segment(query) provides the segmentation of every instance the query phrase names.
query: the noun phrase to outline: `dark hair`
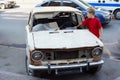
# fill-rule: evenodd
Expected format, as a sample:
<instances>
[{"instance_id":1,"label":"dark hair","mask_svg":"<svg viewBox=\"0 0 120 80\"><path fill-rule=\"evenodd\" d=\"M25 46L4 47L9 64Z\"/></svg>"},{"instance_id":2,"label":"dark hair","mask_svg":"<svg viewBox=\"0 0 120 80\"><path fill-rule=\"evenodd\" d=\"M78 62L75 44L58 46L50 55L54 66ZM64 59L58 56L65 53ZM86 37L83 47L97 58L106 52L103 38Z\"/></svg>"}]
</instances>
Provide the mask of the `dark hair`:
<instances>
[{"instance_id":1,"label":"dark hair","mask_svg":"<svg viewBox=\"0 0 120 80\"><path fill-rule=\"evenodd\" d=\"M95 9L93 8L89 8L87 11L89 13L93 13L91 14L95 15Z\"/></svg>"}]
</instances>

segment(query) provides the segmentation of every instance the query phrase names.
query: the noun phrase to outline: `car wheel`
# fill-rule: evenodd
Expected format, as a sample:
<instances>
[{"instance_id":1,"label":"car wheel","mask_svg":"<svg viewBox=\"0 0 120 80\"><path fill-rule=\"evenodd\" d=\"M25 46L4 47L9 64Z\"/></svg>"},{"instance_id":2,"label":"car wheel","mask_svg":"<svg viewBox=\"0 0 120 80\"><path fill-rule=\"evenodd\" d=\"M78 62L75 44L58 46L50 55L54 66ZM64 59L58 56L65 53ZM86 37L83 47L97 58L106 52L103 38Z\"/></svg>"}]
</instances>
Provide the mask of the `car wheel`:
<instances>
[{"instance_id":1,"label":"car wheel","mask_svg":"<svg viewBox=\"0 0 120 80\"><path fill-rule=\"evenodd\" d=\"M28 67L29 63L28 58L26 55L25 63L26 67L26 71L29 76L41 77L45 76L42 74L45 73L39 70L33 70Z\"/></svg>"},{"instance_id":2,"label":"car wheel","mask_svg":"<svg viewBox=\"0 0 120 80\"><path fill-rule=\"evenodd\" d=\"M14 8L16 6L12 5L11 4L10 8Z\"/></svg>"},{"instance_id":3,"label":"car wheel","mask_svg":"<svg viewBox=\"0 0 120 80\"><path fill-rule=\"evenodd\" d=\"M5 9L5 4L1 4L1 9Z\"/></svg>"},{"instance_id":4,"label":"car wheel","mask_svg":"<svg viewBox=\"0 0 120 80\"><path fill-rule=\"evenodd\" d=\"M94 66L91 66L87 69L85 69L85 72L92 74L94 74L101 70L102 66L103 65L98 65Z\"/></svg>"},{"instance_id":5,"label":"car wheel","mask_svg":"<svg viewBox=\"0 0 120 80\"><path fill-rule=\"evenodd\" d=\"M115 11L114 14L115 19L120 20L120 9L119 9Z\"/></svg>"},{"instance_id":6,"label":"car wheel","mask_svg":"<svg viewBox=\"0 0 120 80\"><path fill-rule=\"evenodd\" d=\"M9 7L12 8L14 8L14 6Z\"/></svg>"},{"instance_id":7,"label":"car wheel","mask_svg":"<svg viewBox=\"0 0 120 80\"><path fill-rule=\"evenodd\" d=\"M25 59L26 70L27 74L31 76L35 75L34 74L33 72L35 72L33 70L29 69L28 65L29 65L28 59L27 55Z\"/></svg>"}]
</instances>

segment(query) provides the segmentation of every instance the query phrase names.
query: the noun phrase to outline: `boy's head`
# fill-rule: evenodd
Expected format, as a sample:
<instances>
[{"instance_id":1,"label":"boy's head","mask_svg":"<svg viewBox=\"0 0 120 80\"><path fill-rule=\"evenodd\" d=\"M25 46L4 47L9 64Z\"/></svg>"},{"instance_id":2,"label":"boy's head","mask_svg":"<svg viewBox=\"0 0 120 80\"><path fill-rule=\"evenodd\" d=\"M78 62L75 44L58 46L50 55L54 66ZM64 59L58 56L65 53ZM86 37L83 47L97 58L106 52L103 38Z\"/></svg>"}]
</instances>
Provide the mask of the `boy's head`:
<instances>
[{"instance_id":1,"label":"boy's head","mask_svg":"<svg viewBox=\"0 0 120 80\"><path fill-rule=\"evenodd\" d=\"M87 17L89 18L93 18L95 14L95 9L93 8L89 8L87 11Z\"/></svg>"}]
</instances>

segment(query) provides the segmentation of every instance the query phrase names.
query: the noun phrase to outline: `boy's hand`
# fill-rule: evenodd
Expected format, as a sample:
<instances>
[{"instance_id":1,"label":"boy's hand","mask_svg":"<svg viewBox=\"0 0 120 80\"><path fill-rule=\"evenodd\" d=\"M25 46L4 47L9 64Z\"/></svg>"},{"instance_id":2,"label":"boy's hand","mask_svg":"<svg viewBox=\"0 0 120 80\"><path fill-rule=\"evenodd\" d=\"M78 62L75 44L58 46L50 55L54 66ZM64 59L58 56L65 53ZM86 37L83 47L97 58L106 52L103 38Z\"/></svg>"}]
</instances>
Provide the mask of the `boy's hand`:
<instances>
[{"instance_id":1,"label":"boy's hand","mask_svg":"<svg viewBox=\"0 0 120 80\"><path fill-rule=\"evenodd\" d=\"M73 26L77 28L79 27L77 26Z\"/></svg>"},{"instance_id":2,"label":"boy's hand","mask_svg":"<svg viewBox=\"0 0 120 80\"><path fill-rule=\"evenodd\" d=\"M82 25L80 24L79 23L78 25L74 27L78 28Z\"/></svg>"}]
</instances>

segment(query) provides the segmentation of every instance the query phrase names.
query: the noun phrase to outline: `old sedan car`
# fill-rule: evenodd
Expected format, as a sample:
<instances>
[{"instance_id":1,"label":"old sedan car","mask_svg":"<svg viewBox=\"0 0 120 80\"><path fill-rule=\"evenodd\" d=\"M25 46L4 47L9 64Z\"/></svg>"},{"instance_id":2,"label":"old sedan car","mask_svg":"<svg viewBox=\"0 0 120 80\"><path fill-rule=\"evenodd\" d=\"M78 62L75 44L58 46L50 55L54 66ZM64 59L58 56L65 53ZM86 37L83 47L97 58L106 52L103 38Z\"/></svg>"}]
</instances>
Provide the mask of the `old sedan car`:
<instances>
[{"instance_id":1,"label":"old sedan car","mask_svg":"<svg viewBox=\"0 0 120 80\"><path fill-rule=\"evenodd\" d=\"M15 7L16 3L15 1L11 0L0 0L0 8L2 9L11 8Z\"/></svg>"},{"instance_id":2,"label":"old sedan car","mask_svg":"<svg viewBox=\"0 0 120 80\"><path fill-rule=\"evenodd\" d=\"M92 6L85 2L83 1L85 0L42 0L44 1L36 5L36 7L51 6L68 6L76 8L80 10L80 12L81 10L85 18L87 18L87 9L91 7L92 7ZM107 10L99 8L95 8L96 12L95 16L98 18L99 18L99 19L101 23L101 24L105 25L110 23L111 19L111 13Z\"/></svg>"},{"instance_id":3,"label":"old sedan car","mask_svg":"<svg viewBox=\"0 0 120 80\"><path fill-rule=\"evenodd\" d=\"M52 73L58 74L71 71L77 71L81 72L85 71L86 72L90 72L94 73L98 71L101 67L104 62L102 59L103 45L103 43L95 36L88 30L83 28L79 29L73 27L85 19L84 18L81 12L78 10L74 8L70 7L66 7L62 6L57 7L53 6L55 7L46 7L36 8L31 11L29 18L28 24L26 27L26 31L27 35L26 44L27 45L26 50L26 68L29 75L38 76L40 76L46 74L54 74Z\"/></svg>"}]
</instances>

